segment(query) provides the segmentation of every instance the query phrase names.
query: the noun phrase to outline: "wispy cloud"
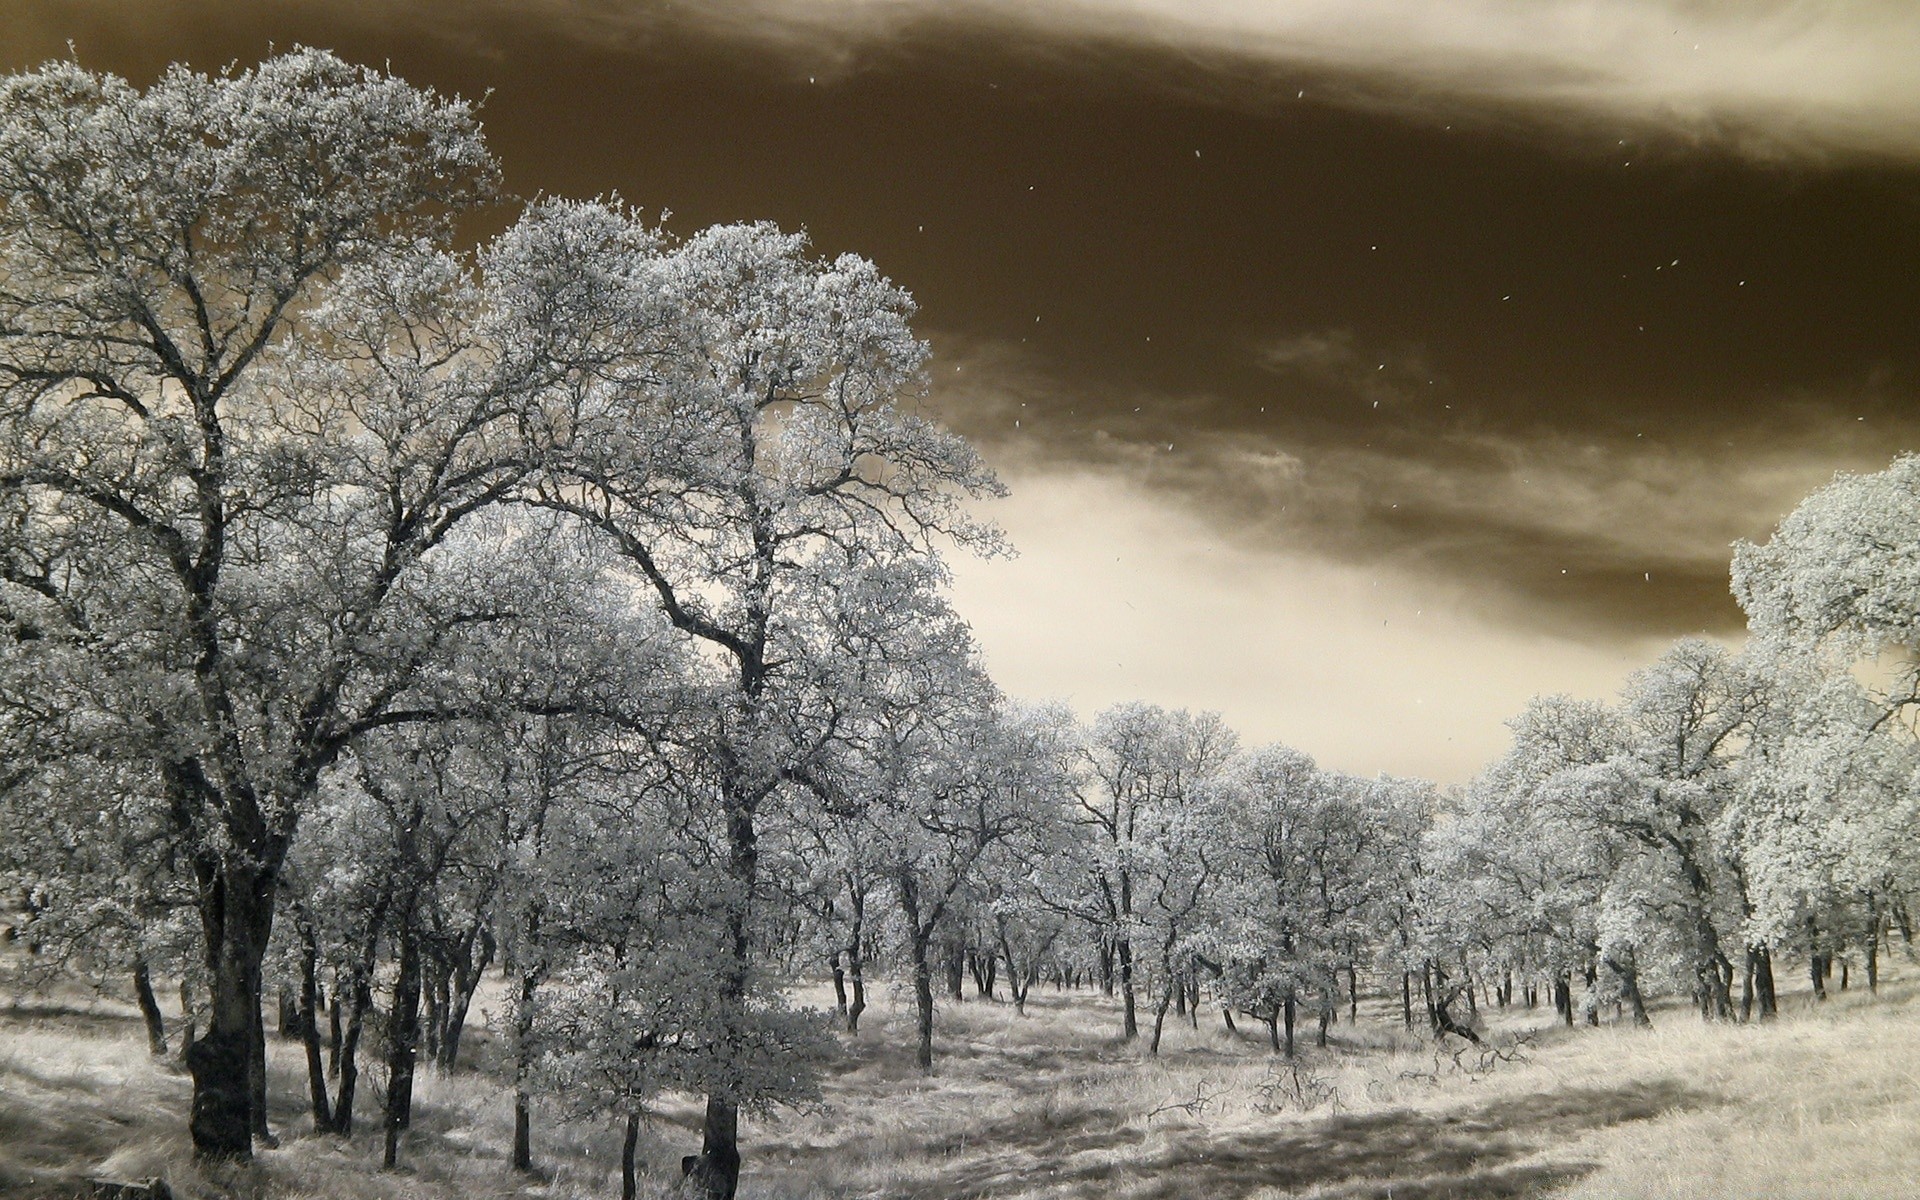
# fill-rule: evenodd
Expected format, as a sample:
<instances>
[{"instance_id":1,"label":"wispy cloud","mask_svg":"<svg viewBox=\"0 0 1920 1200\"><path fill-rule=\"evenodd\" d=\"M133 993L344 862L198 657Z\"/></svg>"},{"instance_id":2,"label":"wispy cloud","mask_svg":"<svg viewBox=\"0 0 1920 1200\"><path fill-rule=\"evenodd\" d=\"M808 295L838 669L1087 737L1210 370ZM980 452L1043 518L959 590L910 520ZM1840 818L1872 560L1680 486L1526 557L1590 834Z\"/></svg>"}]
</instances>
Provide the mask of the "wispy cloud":
<instances>
[{"instance_id":1,"label":"wispy cloud","mask_svg":"<svg viewBox=\"0 0 1920 1200\"><path fill-rule=\"evenodd\" d=\"M819 72L855 64L865 53L956 26L1154 45L1294 71L1323 72L1324 98L1464 115L1474 112L1546 122L1632 127L1727 145L1761 157L1864 152L1920 158L1920 8L1906 0L727 0L666 6L634 0L492 0L495 9L530 14L584 38L627 41L664 27L704 27L720 35L790 48L809 56ZM1256 74L1239 82L1279 94L1271 74Z\"/></svg>"}]
</instances>

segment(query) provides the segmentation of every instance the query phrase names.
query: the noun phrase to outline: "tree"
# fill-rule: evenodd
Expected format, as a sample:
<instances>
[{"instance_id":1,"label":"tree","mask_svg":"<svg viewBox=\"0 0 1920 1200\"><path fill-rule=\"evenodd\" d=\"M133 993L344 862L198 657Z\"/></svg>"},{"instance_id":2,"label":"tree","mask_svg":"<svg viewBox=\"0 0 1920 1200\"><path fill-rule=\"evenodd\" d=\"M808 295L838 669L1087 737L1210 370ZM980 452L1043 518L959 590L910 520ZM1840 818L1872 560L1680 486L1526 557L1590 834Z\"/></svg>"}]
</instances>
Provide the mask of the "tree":
<instances>
[{"instance_id":1,"label":"tree","mask_svg":"<svg viewBox=\"0 0 1920 1200\"><path fill-rule=\"evenodd\" d=\"M652 332L585 346L605 352L581 373L576 405L556 428L550 480L531 500L575 517L610 540L679 635L704 648L709 717L703 750L721 807L718 891L729 905L724 934L713 946L720 1028L741 1028L763 964L755 932L763 811L808 772L838 730L818 624L834 608L837 582L876 566L933 559L939 538L990 548L996 537L967 516L960 499L999 491L990 474L966 443L902 409L901 399L916 386L927 349L908 329L911 301L861 258L809 259L804 239L761 225L719 227L670 245L627 213L602 206L554 206L547 207L518 244L589 295L579 302ZM737 1118L747 1081L721 1070L710 1081L702 1147L688 1173L715 1196L733 1196L739 1169ZM738 1039L729 1032L716 1057L724 1065Z\"/></svg>"},{"instance_id":2,"label":"tree","mask_svg":"<svg viewBox=\"0 0 1920 1200\"><path fill-rule=\"evenodd\" d=\"M496 175L471 107L316 51L301 50L212 77L173 67L147 90L61 62L0 81L0 576L15 640L6 653L69 664L47 675L49 711L88 711L100 738L139 747L192 864L211 986L211 1027L192 1049L194 1145L201 1155L245 1157L263 1126L259 986L278 876L300 815L355 731L392 719L424 656L394 619L405 578L463 516L498 496L519 469L502 460L500 378L477 387L483 369L450 368L462 349L437 336L468 283L432 246L446 238L452 213L490 194ZM79 669L92 680L85 692L56 690Z\"/></svg>"}]
</instances>

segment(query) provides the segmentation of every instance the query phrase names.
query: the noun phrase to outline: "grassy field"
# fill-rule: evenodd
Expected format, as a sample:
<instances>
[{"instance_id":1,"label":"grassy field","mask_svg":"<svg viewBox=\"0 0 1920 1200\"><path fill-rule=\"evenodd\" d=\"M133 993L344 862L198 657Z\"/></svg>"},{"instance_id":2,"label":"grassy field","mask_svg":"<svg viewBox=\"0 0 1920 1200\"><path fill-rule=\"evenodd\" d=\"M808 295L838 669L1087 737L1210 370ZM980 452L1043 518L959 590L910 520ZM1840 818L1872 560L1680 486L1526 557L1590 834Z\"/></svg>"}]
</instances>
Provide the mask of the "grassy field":
<instances>
[{"instance_id":1,"label":"grassy field","mask_svg":"<svg viewBox=\"0 0 1920 1200\"><path fill-rule=\"evenodd\" d=\"M1262 1030L1224 1031L1217 1013L1171 1028L1159 1060L1117 1040L1118 1011L1101 997L1037 992L1025 1018L1008 1005L973 1001L943 1008L937 1075L923 1078L911 1067L909 1001L881 990L860 1035L830 1071L819 1106L748 1123L743 1196L789 1200L1013 1200L1048 1197L1440 1200L1444 1197L1902 1197L1920 1194L1920 966L1895 963L1876 998L1854 989L1817 1006L1804 991L1783 994L1783 1018L1769 1026L1705 1026L1687 1010L1655 1010L1656 1028L1554 1029L1548 1012L1496 1014L1490 1040L1502 1053L1455 1052L1403 1033L1384 1007L1335 1027L1329 1048L1306 1047L1293 1065L1268 1054ZM245 1168L206 1172L191 1163L183 1127L188 1083L176 1063L151 1060L131 1005L75 987L0 997L0 1197L67 1197L88 1176L167 1177L179 1197L247 1196L267 1200L618 1196L619 1130L535 1115L536 1177L516 1176L507 1166L511 1102L484 1068L423 1078L403 1171L379 1172L373 1087L353 1144L307 1137L298 1046L274 1044L274 1119L284 1144ZM641 1143L659 1196L697 1140L694 1103L661 1103Z\"/></svg>"}]
</instances>

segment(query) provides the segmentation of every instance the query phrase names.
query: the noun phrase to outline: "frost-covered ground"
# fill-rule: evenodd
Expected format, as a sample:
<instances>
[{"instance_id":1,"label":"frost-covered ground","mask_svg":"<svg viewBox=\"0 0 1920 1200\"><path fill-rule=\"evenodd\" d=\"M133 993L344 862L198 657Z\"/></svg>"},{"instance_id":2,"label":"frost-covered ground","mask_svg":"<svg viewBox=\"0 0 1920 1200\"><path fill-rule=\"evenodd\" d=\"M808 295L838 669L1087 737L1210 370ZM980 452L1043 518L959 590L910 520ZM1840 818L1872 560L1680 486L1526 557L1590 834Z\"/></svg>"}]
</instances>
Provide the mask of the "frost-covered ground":
<instances>
[{"instance_id":1,"label":"frost-covered ground","mask_svg":"<svg viewBox=\"0 0 1920 1200\"><path fill-rule=\"evenodd\" d=\"M1037 991L1026 1018L1007 1005L971 1001L942 1009L937 1075L926 1079L912 1069L908 1002L879 991L859 1039L830 1073L819 1108L749 1123L745 1198L933 1198L1114 1197L1120 1200L1311 1197L1890 1197L1913 1195L1920 1157L1920 967L1895 962L1876 1000L1855 989L1817 1007L1804 992L1788 992L1777 1025L1706 1028L1686 1010L1655 1010L1656 1029L1552 1029L1549 1011L1494 1014L1492 1040L1501 1055L1444 1052L1400 1032L1392 1010L1363 1003L1360 1022L1337 1024L1324 1051L1307 1026L1297 1070L1267 1053L1263 1029L1226 1033L1216 1011L1171 1029L1159 1060L1117 1042L1118 1010L1100 997ZM183 1123L187 1084L175 1065L150 1060L132 1007L72 986L0 999L0 1197L68 1196L86 1175L167 1176L181 1197L399 1197L618 1196L619 1131L541 1111L535 1125L538 1178L518 1178L506 1167L512 1108L500 1085L480 1069L424 1079L403 1172L381 1174L372 1117L350 1146L305 1137L298 1046L275 1043L275 1121L285 1144L252 1167L214 1178L189 1163ZM641 1146L662 1186L697 1139L693 1105L663 1103Z\"/></svg>"}]
</instances>

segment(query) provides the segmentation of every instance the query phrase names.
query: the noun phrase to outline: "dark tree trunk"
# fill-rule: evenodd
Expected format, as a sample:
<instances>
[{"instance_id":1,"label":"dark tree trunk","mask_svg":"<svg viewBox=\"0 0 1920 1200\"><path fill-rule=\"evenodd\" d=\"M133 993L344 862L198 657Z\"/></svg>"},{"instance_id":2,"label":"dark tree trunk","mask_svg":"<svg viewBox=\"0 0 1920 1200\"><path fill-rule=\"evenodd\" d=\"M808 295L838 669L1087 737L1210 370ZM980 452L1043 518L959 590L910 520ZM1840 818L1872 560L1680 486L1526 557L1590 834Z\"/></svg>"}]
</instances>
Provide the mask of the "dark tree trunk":
<instances>
[{"instance_id":1,"label":"dark tree trunk","mask_svg":"<svg viewBox=\"0 0 1920 1200\"><path fill-rule=\"evenodd\" d=\"M1117 946L1119 984L1123 1005L1123 1037L1127 1040L1135 1040L1138 1035L1133 955L1130 939L1121 938Z\"/></svg>"},{"instance_id":2,"label":"dark tree trunk","mask_svg":"<svg viewBox=\"0 0 1920 1200\"><path fill-rule=\"evenodd\" d=\"M758 851L755 819L758 797L739 791L737 779L727 795L727 815L729 896L724 966L718 998L727 1023L722 1028L723 1034L732 1032L729 1026L745 1013L751 960L750 907L758 885ZM741 1161L738 1145L738 1114L740 1098L731 1092L716 1089L707 1096L700 1153L682 1164L686 1181L704 1192L710 1200L735 1200ZM758 685L751 685L747 694L758 695Z\"/></svg>"},{"instance_id":3,"label":"dark tree trunk","mask_svg":"<svg viewBox=\"0 0 1920 1200\"><path fill-rule=\"evenodd\" d=\"M628 1113L622 1152L622 1200L637 1200L637 1149L641 1119L637 1112Z\"/></svg>"},{"instance_id":4,"label":"dark tree trunk","mask_svg":"<svg viewBox=\"0 0 1920 1200\"><path fill-rule=\"evenodd\" d=\"M1269 1031L1270 1051L1277 1054L1282 1050L1279 1031L1279 1012L1277 1007L1263 1018Z\"/></svg>"},{"instance_id":5,"label":"dark tree trunk","mask_svg":"<svg viewBox=\"0 0 1920 1200\"><path fill-rule=\"evenodd\" d=\"M164 1057L168 1051L163 1015L152 988L149 967L144 957L136 957L132 973L132 980L137 1003L144 1020L150 1054L155 1057Z\"/></svg>"},{"instance_id":6,"label":"dark tree trunk","mask_svg":"<svg viewBox=\"0 0 1920 1200\"><path fill-rule=\"evenodd\" d=\"M846 1030L851 1035L857 1035L859 1020L866 1006L864 986L864 919L866 892L864 886L849 886L849 895L852 918L850 935L846 950L852 993L846 1015Z\"/></svg>"},{"instance_id":7,"label":"dark tree trunk","mask_svg":"<svg viewBox=\"0 0 1920 1200\"><path fill-rule=\"evenodd\" d=\"M916 938L913 947L913 974L916 1009L916 1064L923 1073L931 1073L933 1068L933 1039L934 1005L931 964L928 960L929 948L923 938Z\"/></svg>"},{"instance_id":8,"label":"dark tree trunk","mask_svg":"<svg viewBox=\"0 0 1920 1200\"><path fill-rule=\"evenodd\" d=\"M847 1011L848 1001L845 972L842 963L843 951L835 948L829 956L830 972L835 994L835 1011L844 1020Z\"/></svg>"},{"instance_id":9,"label":"dark tree trunk","mask_svg":"<svg viewBox=\"0 0 1920 1200\"><path fill-rule=\"evenodd\" d=\"M741 1162L738 1150L738 1103L709 1096L704 1120L702 1153L683 1159L682 1168L687 1183L712 1200L735 1200Z\"/></svg>"},{"instance_id":10,"label":"dark tree trunk","mask_svg":"<svg viewBox=\"0 0 1920 1200\"><path fill-rule=\"evenodd\" d=\"M1759 1019L1768 1020L1776 1018L1778 1013L1777 996L1770 947L1762 946L1754 949L1756 994Z\"/></svg>"},{"instance_id":11,"label":"dark tree trunk","mask_svg":"<svg viewBox=\"0 0 1920 1200\"><path fill-rule=\"evenodd\" d=\"M943 964L946 993L951 1001L958 1003L964 1002L965 960L965 949L956 941L947 943L943 955Z\"/></svg>"},{"instance_id":12,"label":"dark tree trunk","mask_svg":"<svg viewBox=\"0 0 1920 1200\"><path fill-rule=\"evenodd\" d=\"M412 1093L420 1033L421 959L417 930L412 929L413 917L410 904L404 912L400 938L399 961L387 1031L387 1056L388 1082L384 1120L385 1140L383 1164L388 1170L396 1167L400 1134L410 1126Z\"/></svg>"},{"instance_id":13,"label":"dark tree trunk","mask_svg":"<svg viewBox=\"0 0 1920 1200\"><path fill-rule=\"evenodd\" d=\"M1348 1015L1350 1021L1357 1020L1358 991L1357 986L1357 969L1354 964L1348 963L1347 970L1349 1009Z\"/></svg>"},{"instance_id":14,"label":"dark tree trunk","mask_svg":"<svg viewBox=\"0 0 1920 1200\"><path fill-rule=\"evenodd\" d=\"M327 1053L327 1072L329 1079L337 1079L339 1075L342 1049L342 1023L338 976L336 975L327 1003L329 1026Z\"/></svg>"},{"instance_id":15,"label":"dark tree trunk","mask_svg":"<svg viewBox=\"0 0 1920 1200\"><path fill-rule=\"evenodd\" d=\"M1406 1029L1410 1032L1414 1027L1413 1012L1411 1004L1411 973L1403 971L1402 976L1402 996L1403 1022Z\"/></svg>"},{"instance_id":16,"label":"dark tree trunk","mask_svg":"<svg viewBox=\"0 0 1920 1200\"><path fill-rule=\"evenodd\" d=\"M1634 1027L1649 1028L1651 1023L1637 979L1637 963L1630 954L1618 959L1609 956L1606 961L1608 967L1616 976L1622 996Z\"/></svg>"},{"instance_id":17,"label":"dark tree trunk","mask_svg":"<svg viewBox=\"0 0 1920 1200\"><path fill-rule=\"evenodd\" d=\"M514 1098L514 1128L511 1163L514 1169L523 1172L532 1171L530 1129L530 1096L524 1091L517 1091Z\"/></svg>"},{"instance_id":18,"label":"dark tree trunk","mask_svg":"<svg viewBox=\"0 0 1920 1200\"><path fill-rule=\"evenodd\" d=\"M1320 1008L1317 1033L1317 1047L1324 1049L1328 1044L1328 1034L1329 1028L1336 1016L1335 1011L1331 1006L1325 1005Z\"/></svg>"},{"instance_id":19,"label":"dark tree trunk","mask_svg":"<svg viewBox=\"0 0 1920 1200\"><path fill-rule=\"evenodd\" d=\"M1100 989L1103 994L1110 997L1114 994L1115 982L1115 954L1113 945L1103 939L1098 949L1097 962Z\"/></svg>"},{"instance_id":20,"label":"dark tree trunk","mask_svg":"<svg viewBox=\"0 0 1920 1200\"><path fill-rule=\"evenodd\" d=\"M272 925L274 874L247 865L201 863L197 868L210 989L209 1026L186 1053L186 1064L193 1081L189 1129L198 1159L250 1159L255 1136L270 1144L265 1118L264 1033L261 1017L261 969Z\"/></svg>"},{"instance_id":21,"label":"dark tree trunk","mask_svg":"<svg viewBox=\"0 0 1920 1200\"><path fill-rule=\"evenodd\" d=\"M1574 1026L1574 1015L1571 990L1571 980L1569 972L1561 971L1553 977L1553 994L1556 1011L1568 1029Z\"/></svg>"},{"instance_id":22,"label":"dark tree trunk","mask_svg":"<svg viewBox=\"0 0 1920 1200\"><path fill-rule=\"evenodd\" d=\"M1296 996L1290 988L1284 1000L1283 1007L1285 1040L1284 1053L1290 1059L1295 1057Z\"/></svg>"},{"instance_id":23,"label":"dark tree trunk","mask_svg":"<svg viewBox=\"0 0 1920 1200\"><path fill-rule=\"evenodd\" d=\"M333 1122L320 1040L318 1018L317 945L312 926L303 920L298 923L302 944L301 969L301 1010L299 1019L307 1064L311 1111L316 1135L332 1132Z\"/></svg>"},{"instance_id":24,"label":"dark tree trunk","mask_svg":"<svg viewBox=\"0 0 1920 1200\"><path fill-rule=\"evenodd\" d=\"M1037 963L1023 972L1016 962L1009 940L1002 928L999 937L999 946L1006 963L1008 983L1015 1005L1017 1014L1024 1016L1026 1002L1038 973Z\"/></svg>"},{"instance_id":25,"label":"dark tree trunk","mask_svg":"<svg viewBox=\"0 0 1920 1200\"><path fill-rule=\"evenodd\" d=\"M1237 1033L1237 1028L1234 1020L1231 1006L1227 1004L1222 1004L1221 1009L1226 1030L1230 1033Z\"/></svg>"},{"instance_id":26,"label":"dark tree trunk","mask_svg":"<svg viewBox=\"0 0 1920 1200\"><path fill-rule=\"evenodd\" d=\"M1150 1041L1150 1055L1157 1057L1160 1048L1165 1019L1173 1000L1176 985L1170 981L1162 990L1156 1009Z\"/></svg>"},{"instance_id":27,"label":"dark tree trunk","mask_svg":"<svg viewBox=\"0 0 1920 1200\"><path fill-rule=\"evenodd\" d=\"M354 977L346 1027L339 1054L338 1088L333 1108L333 1132L342 1137L351 1136L358 1075L357 1048L363 1032L366 1016L372 1007L371 962L358 963Z\"/></svg>"},{"instance_id":28,"label":"dark tree trunk","mask_svg":"<svg viewBox=\"0 0 1920 1200\"><path fill-rule=\"evenodd\" d=\"M1870 891L1867 895L1868 916L1865 961L1869 992L1877 995L1879 969L1878 964L1882 922L1877 896Z\"/></svg>"},{"instance_id":29,"label":"dark tree trunk","mask_svg":"<svg viewBox=\"0 0 1920 1200\"><path fill-rule=\"evenodd\" d=\"M439 1038L437 1064L442 1070L450 1072L456 1068L465 1025L473 999L496 950L496 939L486 929L477 927L469 932L467 942L454 966L451 992L444 1016L445 1026Z\"/></svg>"}]
</instances>

